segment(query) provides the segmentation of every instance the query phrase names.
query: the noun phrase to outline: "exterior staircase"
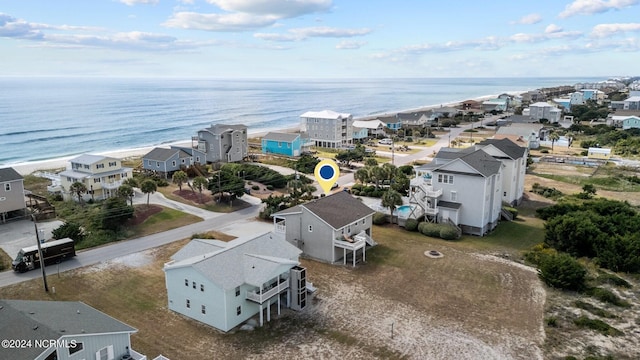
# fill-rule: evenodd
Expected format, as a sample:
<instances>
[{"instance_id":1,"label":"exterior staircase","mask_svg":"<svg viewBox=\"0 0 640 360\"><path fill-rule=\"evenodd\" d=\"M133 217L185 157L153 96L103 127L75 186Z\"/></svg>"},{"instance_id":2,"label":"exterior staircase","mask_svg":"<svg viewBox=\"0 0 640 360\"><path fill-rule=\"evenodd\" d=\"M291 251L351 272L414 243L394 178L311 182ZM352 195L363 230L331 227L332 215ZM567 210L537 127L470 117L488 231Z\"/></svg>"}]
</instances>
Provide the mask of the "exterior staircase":
<instances>
[{"instance_id":1,"label":"exterior staircase","mask_svg":"<svg viewBox=\"0 0 640 360\"><path fill-rule=\"evenodd\" d=\"M501 210L501 216L504 220L508 221L512 221L513 220L513 216L512 213L507 210L503 208Z\"/></svg>"}]
</instances>

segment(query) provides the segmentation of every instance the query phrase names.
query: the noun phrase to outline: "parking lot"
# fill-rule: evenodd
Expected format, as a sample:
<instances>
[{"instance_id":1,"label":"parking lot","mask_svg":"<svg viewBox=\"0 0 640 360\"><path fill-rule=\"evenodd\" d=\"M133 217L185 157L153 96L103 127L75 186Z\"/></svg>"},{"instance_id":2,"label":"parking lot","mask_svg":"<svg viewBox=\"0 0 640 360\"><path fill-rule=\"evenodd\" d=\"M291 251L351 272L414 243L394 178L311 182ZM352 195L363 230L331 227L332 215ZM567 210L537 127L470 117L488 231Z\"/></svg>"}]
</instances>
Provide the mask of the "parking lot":
<instances>
[{"instance_id":1,"label":"parking lot","mask_svg":"<svg viewBox=\"0 0 640 360\"><path fill-rule=\"evenodd\" d=\"M21 248L37 244L35 227L33 222L29 220L18 220L5 223L0 223L0 246L11 258L15 257ZM52 231L62 224L62 222L58 220L53 220L49 221L43 221L37 223L40 239L48 240L52 238Z\"/></svg>"}]
</instances>

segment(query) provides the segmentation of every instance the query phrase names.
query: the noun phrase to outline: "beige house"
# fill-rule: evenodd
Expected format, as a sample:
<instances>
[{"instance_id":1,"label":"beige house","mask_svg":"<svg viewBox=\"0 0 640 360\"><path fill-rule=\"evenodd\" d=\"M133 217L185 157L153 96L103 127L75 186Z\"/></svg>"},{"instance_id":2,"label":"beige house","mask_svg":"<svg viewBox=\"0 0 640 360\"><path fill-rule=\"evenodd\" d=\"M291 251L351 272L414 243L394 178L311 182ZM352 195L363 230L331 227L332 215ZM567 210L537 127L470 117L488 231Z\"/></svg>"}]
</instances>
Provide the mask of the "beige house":
<instances>
[{"instance_id":1,"label":"beige house","mask_svg":"<svg viewBox=\"0 0 640 360\"><path fill-rule=\"evenodd\" d=\"M71 185L76 182L84 183L88 193L83 194L84 199L102 200L117 195L117 190L127 178L132 178L132 169L127 167L123 167L120 159L105 156L85 154L70 160L66 170L59 173L64 200L77 199L77 195L70 191Z\"/></svg>"}]
</instances>

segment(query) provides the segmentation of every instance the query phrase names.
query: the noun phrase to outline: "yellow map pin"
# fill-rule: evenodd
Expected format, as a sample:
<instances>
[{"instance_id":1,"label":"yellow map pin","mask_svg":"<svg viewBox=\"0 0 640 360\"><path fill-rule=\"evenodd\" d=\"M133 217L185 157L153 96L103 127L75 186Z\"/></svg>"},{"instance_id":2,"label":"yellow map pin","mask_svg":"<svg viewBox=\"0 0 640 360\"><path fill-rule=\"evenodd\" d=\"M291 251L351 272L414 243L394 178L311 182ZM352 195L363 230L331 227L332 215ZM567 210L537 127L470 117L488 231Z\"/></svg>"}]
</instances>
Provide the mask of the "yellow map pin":
<instances>
[{"instance_id":1,"label":"yellow map pin","mask_svg":"<svg viewBox=\"0 0 640 360\"><path fill-rule=\"evenodd\" d=\"M339 168L333 160L326 159L319 162L316 166L314 172L315 177L326 194L328 194L333 186L336 182L339 177Z\"/></svg>"}]
</instances>

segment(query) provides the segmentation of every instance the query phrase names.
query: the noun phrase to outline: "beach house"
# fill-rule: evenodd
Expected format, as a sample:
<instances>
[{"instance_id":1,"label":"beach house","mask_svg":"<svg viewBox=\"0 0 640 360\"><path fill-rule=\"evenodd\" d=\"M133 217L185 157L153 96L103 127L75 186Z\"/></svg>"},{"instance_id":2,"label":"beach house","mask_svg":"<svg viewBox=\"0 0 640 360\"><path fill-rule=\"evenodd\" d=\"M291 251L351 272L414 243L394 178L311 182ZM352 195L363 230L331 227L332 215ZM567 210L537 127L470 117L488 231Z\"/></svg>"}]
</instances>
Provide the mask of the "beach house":
<instances>
[{"instance_id":1,"label":"beach house","mask_svg":"<svg viewBox=\"0 0 640 360\"><path fill-rule=\"evenodd\" d=\"M414 208L413 212L420 216L424 214L428 222L451 223L459 227L463 233L482 236L496 227L502 211L503 183L503 166L501 161L496 159L483 150L471 147L463 149L442 148L431 163L416 168L416 177L411 180L409 198L410 203Z\"/></svg>"},{"instance_id":2,"label":"beach house","mask_svg":"<svg viewBox=\"0 0 640 360\"><path fill-rule=\"evenodd\" d=\"M354 128L365 129L367 130L367 137L373 137L384 136L385 132L386 124L381 121L377 119L372 120L356 120L352 123ZM356 137L354 134L354 140ZM354 132L355 135L355 129Z\"/></svg>"},{"instance_id":3,"label":"beach house","mask_svg":"<svg viewBox=\"0 0 640 360\"><path fill-rule=\"evenodd\" d=\"M85 199L102 200L117 195L117 189L123 184L126 179L132 178L133 169L122 166L122 161L116 158L99 155L84 154L70 160L66 170L59 173L61 184L62 193L65 200L73 199L77 199L77 195L71 191L71 185L77 182L82 183L88 191L81 196Z\"/></svg>"},{"instance_id":4,"label":"beach house","mask_svg":"<svg viewBox=\"0 0 640 360\"><path fill-rule=\"evenodd\" d=\"M496 99L491 99L483 101L482 104L482 108L485 112L489 112L494 111L502 112L507 110L509 105L509 98L494 98Z\"/></svg>"},{"instance_id":5,"label":"beach house","mask_svg":"<svg viewBox=\"0 0 640 360\"><path fill-rule=\"evenodd\" d=\"M0 222L5 222L9 218L26 215L26 207L24 189L24 178L18 173L12 167L0 169Z\"/></svg>"},{"instance_id":6,"label":"beach house","mask_svg":"<svg viewBox=\"0 0 640 360\"><path fill-rule=\"evenodd\" d=\"M270 233L257 236L238 238L228 242L216 240L194 239L173 255L164 268L169 309L195 320L225 332L229 331L254 316L259 314L259 324L263 326L265 315L268 322L271 318L272 306L280 314L282 306L300 311L308 306L307 295L307 287L312 288L306 281L306 268L299 266L298 258L301 251L281 238Z\"/></svg>"},{"instance_id":7,"label":"beach house","mask_svg":"<svg viewBox=\"0 0 640 360\"><path fill-rule=\"evenodd\" d=\"M142 161L143 169L156 174L167 179L176 171L187 168L195 164L206 164L206 154L196 149L190 148L172 146L169 148L162 148L158 147L153 149L142 157Z\"/></svg>"},{"instance_id":8,"label":"beach house","mask_svg":"<svg viewBox=\"0 0 640 360\"><path fill-rule=\"evenodd\" d=\"M592 159L602 159L607 160L611 158L612 152L610 148L603 148L589 147L587 153L587 158Z\"/></svg>"},{"instance_id":9,"label":"beach house","mask_svg":"<svg viewBox=\"0 0 640 360\"><path fill-rule=\"evenodd\" d=\"M537 102L529 105L528 110L529 117L534 120L538 121L542 119L547 119L550 123L559 122L561 118L562 111L556 107L546 102Z\"/></svg>"},{"instance_id":10,"label":"beach house","mask_svg":"<svg viewBox=\"0 0 640 360\"><path fill-rule=\"evenodd\" d=\"M262 151L263 154L274 154L292 157L301 155L303 142L299 133L292 133L270 132L263 136L261 141Z\"/></svg>"},{"instance_id":11,"label":"beach house","mask_svg":"<svg viewBox=\"0 0 640 360\"><path fill-rule=\"evenodd\" d=\"M515 142L510 139L503 138L501 139L487 139L475 145L475 149L481 149L495 159L501 161L503 165L502 186L502 202L507 203L513 206L519 205L522 201L524 193L525 176L527 164L528 152L528 148Z\"/></svg>"},{"instance_id":12,"label":"beach house","mask_svg":"<svg viewBox=\"0 0 640 360\"><path fill-rule=\"evenodd\" d=\"M197 150L206 154L206 163L222 162L224 163L239 162L248 157L247 126L239 124L240 125L213 124L208 128L199 130L197 134Z\"/></svg>"},{"instance_id":13,"label":"beach house","mask_svg":"<svg viewBox=\"0 0 640 360\"><path fill-rule=\"evenodd\" d=\"M73 301L0 300L0 317L4 326L0 326L0 339L19 339L22 344L30 344L30 346L3 346L0 352L3 359L69 360L88 359L119 359L146 360L147 357L133 350L130 339L131 334L137 333L136 329L82 302Z\"/></svg>"},{"instance_id":14,"label":"beach house","mask_svg":"<svg viewBox=\"0 0 640 360\"><path fill-rule=\"evenodd\" d=\"M310 141L314 142L316 147L331 148L339 148L348 146L353 144L353 118L351 114L345 113L340 113L330 110L310 111L306 112L300 116L301 120L301 129L308 134Z\"/></svg>"},{"instance_id":15,"label":"beach house","mask_svg":"<svg viewBox=\"0 0 640 360\"><path fill-rule=\"evenodd\" d=\"M273 214L274 228L274 233L281 236L289 242L302 250L304 255L324 262L333 263L340 262L344 264L351 263L354 267L358 261L366 261L366 247L375 245L371 230L374 211L345 191L340 191L331 195L286 209Z\"/></svg>"}]
</instances>

